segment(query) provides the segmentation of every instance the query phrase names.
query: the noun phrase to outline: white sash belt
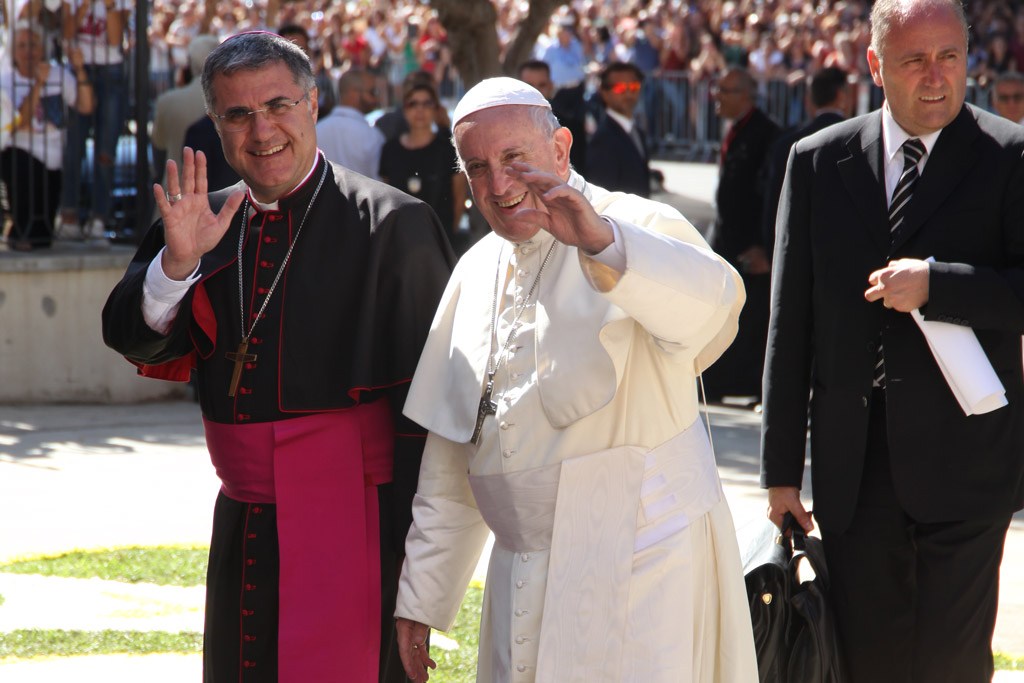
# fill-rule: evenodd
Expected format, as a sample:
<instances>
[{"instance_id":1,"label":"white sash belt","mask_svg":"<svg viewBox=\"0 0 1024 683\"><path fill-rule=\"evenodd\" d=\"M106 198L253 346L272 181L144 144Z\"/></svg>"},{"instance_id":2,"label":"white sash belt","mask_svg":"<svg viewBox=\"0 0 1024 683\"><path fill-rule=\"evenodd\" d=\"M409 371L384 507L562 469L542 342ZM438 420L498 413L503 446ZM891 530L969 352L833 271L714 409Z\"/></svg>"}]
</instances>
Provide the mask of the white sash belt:
<instances>
[{"instance_id":1,"label":"white sash belt","mask_svg":"<svg viewBox=\"0 0 1024 683\"><path fill-rule=\"evenodd\" d=\"M629 590L634 554L667 539L710 510L722 497L713 455L702 423L698 421L688 429L651 451L635 446L624 446L564 460L555 465L508 474L469 476L479 510L501 547L516 553L550 549L536 681L619 681L628 655Z\"/></svg>"},{"instance_id":2,"label":"white sash belt","mask_svg":"<svg viewBox=\"0 0 1024 683\"><path fill-rule=\"evenodd\" d=\"M550 548L561 464L553 465L506 474L470 475L469 481L481 515L495 536L495 543L504 549L514 552L533 552Z\"/></svg>"}]
</instances>

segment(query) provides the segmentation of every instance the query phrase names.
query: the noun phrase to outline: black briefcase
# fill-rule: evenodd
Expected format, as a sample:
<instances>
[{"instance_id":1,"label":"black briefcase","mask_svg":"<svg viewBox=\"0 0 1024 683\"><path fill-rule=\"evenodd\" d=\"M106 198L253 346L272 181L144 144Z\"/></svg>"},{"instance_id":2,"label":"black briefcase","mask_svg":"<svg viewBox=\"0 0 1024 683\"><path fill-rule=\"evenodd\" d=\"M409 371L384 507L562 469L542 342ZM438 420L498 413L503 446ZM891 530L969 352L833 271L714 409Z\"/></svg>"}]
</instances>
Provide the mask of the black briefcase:
<instances>
[{"instance_id":1,"label":"black briefcase","mask_svg":"<svg viewBox=\"0 0 1024 683\"><path fill-rule=\"evenodd\" d=\"M747 547L743 559L744 572L758 665L760 683L841 683L845 680L834 617L829 605L828 591L829 579L821 539L807 536L791 515L787 513L782 532L766 520L763 527ZM799 570L802 561L808 562L815 575L813 580L800 581ZM791 537L785 536L785 531L792 531Z\"/></svg>"}]
</instances>

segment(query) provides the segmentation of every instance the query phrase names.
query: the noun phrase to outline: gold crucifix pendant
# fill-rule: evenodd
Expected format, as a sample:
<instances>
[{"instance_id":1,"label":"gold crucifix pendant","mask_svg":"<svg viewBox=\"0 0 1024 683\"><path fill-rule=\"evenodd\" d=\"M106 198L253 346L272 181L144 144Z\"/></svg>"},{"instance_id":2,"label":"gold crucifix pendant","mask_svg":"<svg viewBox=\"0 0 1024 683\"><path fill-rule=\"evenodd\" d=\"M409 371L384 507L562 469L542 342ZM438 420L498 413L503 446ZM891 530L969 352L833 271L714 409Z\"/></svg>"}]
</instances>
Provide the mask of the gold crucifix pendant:
<instances>
[{"instance_id":1,"label":"gold crucifix pendant","mask_svg":"<svg viewBox=\"0 0 1024 683\"><path fill-rule=\"evenodd\" d=\"M240 381L243 364L247 362L252 362L257 359L257 355L247 353L248 346L249 342L248 338L244 338L240 343L236 352L230 352L226 353L226 358L235 363L228 394L229 397L234 397Z\"/></svg>"}]
</instances>

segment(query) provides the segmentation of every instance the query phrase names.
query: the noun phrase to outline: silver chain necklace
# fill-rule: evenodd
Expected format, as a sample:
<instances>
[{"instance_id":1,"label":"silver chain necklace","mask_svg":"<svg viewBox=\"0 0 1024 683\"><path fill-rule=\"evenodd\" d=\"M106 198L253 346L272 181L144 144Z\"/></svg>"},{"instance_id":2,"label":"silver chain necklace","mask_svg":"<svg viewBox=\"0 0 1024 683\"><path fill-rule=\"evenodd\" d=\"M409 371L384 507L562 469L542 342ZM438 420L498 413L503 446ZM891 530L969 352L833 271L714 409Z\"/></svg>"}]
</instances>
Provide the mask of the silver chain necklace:
<instances>
[{"instance_id":1,"label":"silver chain necklace","mask_svg":"<svg viewBox=\"0 0 1024 683\"><path fill-rule=\"evenodd\" d=\"M258 356L247 352L250 339L254 329L264 312L273 294L294 249L300 233L323 185L327 174L326 162L320 179L282 262L257 314L253 318L252 322L246 334L244 306L243 269L243 247L245 235L248 231L248 214L249 204L247 191L242 214L242 220L237 254L240 321L240 327L244 335L236 352L230 352L226 354L227 359L235 363L228 394L229 397L234 397L239 383L244 362L254 362Z\"/></svg>"},{"instance_id":2,"label":"silver chain necklace","mask_svg":"<svg viewBox=\"0 0 1024 683\"><path fill-rule=\"evenodd\" d=\"M494 378L503 361L507 356L509 347L517 334L517 326L522 315L529 306L529 302L537 288L545 267L549 261L558 242L554 240L549 248L542 262L535 279L525 298L519 312L515 313L515 303L513 299L513 311L514 315L510 331L495 361L493 353L496 339L497 301L502 259L504 244L499 252L495 278L490 329L489 350L487 370L487 382L479 404L477 419L472 439L473 444L479 444L483 424L487 415L496 415L497 403L492 400Z\"/></svg>"}]
</instances>

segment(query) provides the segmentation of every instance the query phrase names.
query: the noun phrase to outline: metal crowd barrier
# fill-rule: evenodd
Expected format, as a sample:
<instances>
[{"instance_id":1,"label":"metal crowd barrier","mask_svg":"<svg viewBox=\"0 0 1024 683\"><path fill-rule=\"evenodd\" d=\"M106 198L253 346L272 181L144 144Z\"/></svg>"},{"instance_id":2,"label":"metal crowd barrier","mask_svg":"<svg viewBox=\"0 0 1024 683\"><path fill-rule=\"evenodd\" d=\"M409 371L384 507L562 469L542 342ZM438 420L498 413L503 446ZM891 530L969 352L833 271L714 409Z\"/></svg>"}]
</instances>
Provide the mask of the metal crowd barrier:
<instances>
[{"instance_id":1,"label":"metal crowd barrier","mask_svg":"<svg viewBox=\"0 0 1024 683\"><path fill-rule=\"evenodd\" d=\"M727 125L715 112L712 80L692 81L686 72L666 72L659 77L646 79L637 117L647 128L653 149L652 154L660 157L709 162L716 162ZM804 80L791 85L781 79L758 83L758 106L783 128L799 127L809 119L805 103L807 87ZM854 84L855 114L867 113L880 107L884 98L882 90L867 78ZM970 82L966 92L966 101L985 109L990 109L989 87Z\"/></svg>"}]
</instances>

